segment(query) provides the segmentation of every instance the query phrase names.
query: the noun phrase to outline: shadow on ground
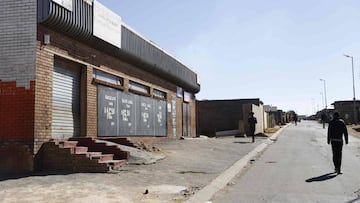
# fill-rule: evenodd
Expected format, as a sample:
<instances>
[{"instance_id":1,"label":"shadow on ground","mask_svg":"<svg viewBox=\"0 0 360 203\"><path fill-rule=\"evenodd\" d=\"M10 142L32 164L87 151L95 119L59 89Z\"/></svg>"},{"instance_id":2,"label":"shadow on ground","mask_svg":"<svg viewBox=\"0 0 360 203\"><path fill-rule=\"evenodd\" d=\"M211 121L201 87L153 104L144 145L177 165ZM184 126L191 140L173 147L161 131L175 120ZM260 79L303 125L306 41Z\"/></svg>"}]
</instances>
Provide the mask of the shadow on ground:
<instances>
[{"instance_id":1,"label":"shadow on ground","mask_svg":"<svg viewBox=\"0 0 360 203\"><path fill-rule=\"evenodd\" d=\"M73 172L59 171L61 172L54 171L55 172L51 171L47 172L36 172L24 174L1 174L0 177L0 183L1 181L12 180L20 179L24 178L33 177L39 176L37 177L45 176L49 176L64 175L68 175L80 173L84 173L82 172ZM90 173L101 173L99 172L87 172Z\"/></svg>"},{"instance_id":2,"label":"shadow on ground","mask_svg":"<svg viewBox=\"0 0 360 203\"><path fill-rule=\"evenodd\" d=\"M319 176L310 178L304 181L309 183L311 182L314 182L325 181L336 177L338 175L335 172L329 173Z\"/></svg>"},{"instance_id":3,"label":"shadow on ground","mask_svg":"<svg viewBox=\"0 0 360 203\"><path fill-rule=\"evenodd\" d=\"M253 142L250 141L237 141L233 143L240 144L248 144Z\"/></svg>"}]
</instances>

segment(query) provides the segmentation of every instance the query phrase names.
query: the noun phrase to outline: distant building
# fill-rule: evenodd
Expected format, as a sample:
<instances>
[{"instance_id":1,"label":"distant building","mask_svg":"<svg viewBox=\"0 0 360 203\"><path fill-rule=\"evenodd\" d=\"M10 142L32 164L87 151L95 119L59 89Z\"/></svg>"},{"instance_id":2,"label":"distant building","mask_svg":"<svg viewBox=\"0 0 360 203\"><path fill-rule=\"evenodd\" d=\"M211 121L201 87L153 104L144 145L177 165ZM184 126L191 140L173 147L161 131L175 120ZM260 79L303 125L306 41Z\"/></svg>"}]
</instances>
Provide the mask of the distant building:
<instances>
[{"instance_id":1,"label":"distant building","mask_svg":"<svg viewBox=\"0 0 360 203\"><path fill-rule=\"evenodd\" d=\"M338 111L341 117L342 118L343 118L346 123L349 124L358 123L359 121L359 116L360 100L356 100L355 103L356 108L355 111L357 119L356 121L354 117L354 112L353 107L354 104L353 100L346 100L344 101L336 101L332 104L334 107L335 111Z\"/></svg>"},{"instance_id":2,"label":"distant building","mask_svg":"<svg viewBox=\"0 0 360 203\"><path fill-rule=\"evenodd\" d=\"M272 128L279 124L276 119L278 110L276 106L266 105L264 105L264 114L265 118L264 120L266 121L265 125L265 129L268 128Z\"/></svg>"},{"instance_id":3,"label":"distant building","mask_svg":"<svg viewBox=\"0 0 360 203\"><path fill-rule=\"evenodd\" d=\"M233 100L205 100L196 102L197 110L197 134L202 135L215 136L218 132L227 131L233 131L234 133L239 132L237 133L243 134L248 131L247 118L250 111L254 112L254 116L257 118L257 122L256 129L255 133L263 133L265 128L263 103L258 99L235 99Z\"/></svg>"}]
</instances>

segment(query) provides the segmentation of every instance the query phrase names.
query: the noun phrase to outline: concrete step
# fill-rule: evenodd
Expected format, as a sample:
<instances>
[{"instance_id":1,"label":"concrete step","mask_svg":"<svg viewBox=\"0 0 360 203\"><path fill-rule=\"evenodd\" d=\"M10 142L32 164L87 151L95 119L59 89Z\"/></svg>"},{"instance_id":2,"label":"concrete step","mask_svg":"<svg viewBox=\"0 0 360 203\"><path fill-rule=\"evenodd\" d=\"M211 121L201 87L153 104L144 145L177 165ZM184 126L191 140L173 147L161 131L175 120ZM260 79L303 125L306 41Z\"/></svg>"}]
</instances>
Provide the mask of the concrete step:
<instances>
[{"instance_id":1,"label":"concrete step","mask_svg":"<svg viewBox=\"0 0 360 203\"><path fill-rule=\"evenodd\" d=\"M88 147L79 146L79 147L72 148L71 152L73 153L71 154L87 154L88 150Z\"/></svg>"},{"instance_id":2,"label":"concrete step","mask_svg":"<svg viewBox=\"0 0 360 203\"><path fill-rule=\"evenodd\" d=\"M78 142L76 141L59 141L59 147L62 148L75 148L77 146Z\"/></svg>"},{"instance_id":3,"label":"concrete step","mask_svg":"<svg viewBox=\"0 0 360 203\"><path fill-rule=\"evenodd\" d=\"M96 160L94 159L96 159L100 161L109 161L113 160L113 156L115 155L111 154L101 154L99 155L93 155L89 158L92 159Z\"/></svg>"},{"instance_id":4,"label":"concrete step","mask_svg":"<svg viewBox=\"0 0 360 203\"><path fill-rule=\"evenodd\" d=\"M101 138L101 140L103 140L113 142L117 144L123 145L136 148L141 149L141 148L142 147L137 144L133 142L132 142L127 138Z\"/></svg>"},{"instance_id":5,"label":"concrete step","mask_svg":"<svg viewBox=\"0 0 360 203\"><path fill-rule=\"evenodd\" d=\"M99 161L99 163L107 164L107 167L108 165L110 171L113 170L119 170L122 166L126 165L126 160L111 160L107 161Z\"/></svg>"},{"instance_id":6,"label":"concrete step","mask_svg":"<svg viewBox=\"0 0 360 203\"><path fill-rule=\"evenodd\" d=\"M87 152L87 157L91 158L90 159L94 156L97 156L102 154L102 152Z\"/></svg>"}]
</instances>

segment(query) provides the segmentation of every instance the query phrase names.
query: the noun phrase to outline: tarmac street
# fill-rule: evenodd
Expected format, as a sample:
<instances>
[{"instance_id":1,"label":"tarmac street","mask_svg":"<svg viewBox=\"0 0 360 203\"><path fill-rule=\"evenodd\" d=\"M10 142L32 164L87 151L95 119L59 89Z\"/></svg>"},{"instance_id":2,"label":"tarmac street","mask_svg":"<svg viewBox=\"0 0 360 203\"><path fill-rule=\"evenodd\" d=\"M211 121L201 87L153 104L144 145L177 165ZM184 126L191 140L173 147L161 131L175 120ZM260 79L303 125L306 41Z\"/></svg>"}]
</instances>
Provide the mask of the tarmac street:
<instances>
[{"instance_id":1,"label":"tarmac street","mask_svg":"<svg viewBox=\"0 0 360 203\"><path fill-rule=\"evenodd\" d=\"M159 203L200 202L305 202L360 202L360 178L358 174L360 170L360 139L350 136L350 144L344 147L342 175L336 176L332 174L333 168L330 145L326 145L326 129L316 122L304 121L295 126L293 124L283 128L269 139L265 137L257 137L255 143L251 143L251 138L237 137L205 138L197 138L181 140L169 140L155 145L160 151L155 153L132 150L133 157L129 160L129 164L116 173L33 174L28 176L12 177L0 176L0 202L82 202L90 202Z\"/></svg>"},{"instance_id":2,"label":"tarmac street","mask_svg":"<svg viewBox=\"0 0 360 203\"><path fill-rule=\"evenodd\" d=\"M214 195L211 202L215 203L238 202L297 202L301 203L306 202L322 202L347 203L360 202L360 139L352 136L349 137L349 144L343 146L342 175L336 175L333 168L331 146L327 144L327 128L323 129L321 125L312 121L303 121L296 126L292 124L284 130L275 144L269 146L263 154L252 162L250 167L232 180L231 184L226 187Z\"/></svg>"}]
</instances>

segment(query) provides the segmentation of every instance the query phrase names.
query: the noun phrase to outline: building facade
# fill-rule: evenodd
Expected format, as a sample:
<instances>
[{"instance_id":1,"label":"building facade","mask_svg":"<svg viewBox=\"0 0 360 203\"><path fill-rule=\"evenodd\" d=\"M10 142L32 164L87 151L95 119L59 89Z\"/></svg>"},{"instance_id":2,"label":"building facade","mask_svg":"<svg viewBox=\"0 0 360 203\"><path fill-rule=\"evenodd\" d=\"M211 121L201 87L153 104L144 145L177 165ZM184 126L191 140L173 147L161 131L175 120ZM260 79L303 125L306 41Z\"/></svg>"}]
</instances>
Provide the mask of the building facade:
<instances>
[{"instance_id":1,"label":"building facade","mask_svg":"<svg viewBox=\"0 0 360 203\"><path fill-rule=\"evenodd\" d=\"M195 73L178 60L122 22L121 18L97 1L81 0L23 0L15 1L5 0L0 2L0 43L0 104L0 147L1 159L8 165L0 167L0 172L21 172L32 171L34 167L34 157L43 144L51 140L78 137L106 138L113 137L125 137L135 140L146 141L196 135L196 121L195 94L201 90Z\"/></svg>"},{"instance_id":2,"label":"building facade","mask_svg":"<svg viewBox=\"0 0 360 203\"><path fill-rule=\"evenodd\" d=\"M264 115L263 103L258 99L236 99L232 100L207 100L197 101L197 130L197 134L200 135L215 136L218 132L225 131L233 131L234 133L245 134L248 132L248 128L247 119L250 112L254 112L254 116L257 118L257 122L256 129L255 133L263 133L264 131L266 121L263 120L267 118Z\"/></svg>"},{"instance_id":3,"label":"building facade","mask_svg":"<svg viewBox=\"0 0 360 203\"><path fill-rule=\"evenodd\" d=\"M351 124L358 123L360 114L359 113L360 101L358 100L355 101L355 116L354 113L354 101L352 100L348 100L346 101L335 101L332 105L334 106L334 110L338 112L339 112L340 115L343 120L344 118L345 123L347 124Z\"/></svg>"}]
</instances>

